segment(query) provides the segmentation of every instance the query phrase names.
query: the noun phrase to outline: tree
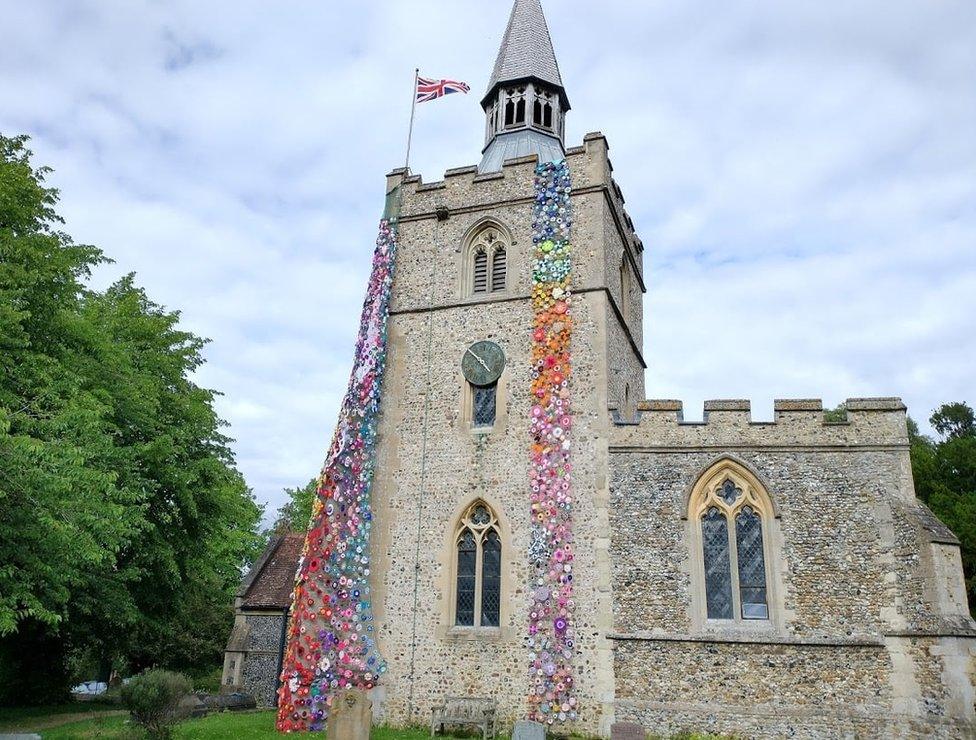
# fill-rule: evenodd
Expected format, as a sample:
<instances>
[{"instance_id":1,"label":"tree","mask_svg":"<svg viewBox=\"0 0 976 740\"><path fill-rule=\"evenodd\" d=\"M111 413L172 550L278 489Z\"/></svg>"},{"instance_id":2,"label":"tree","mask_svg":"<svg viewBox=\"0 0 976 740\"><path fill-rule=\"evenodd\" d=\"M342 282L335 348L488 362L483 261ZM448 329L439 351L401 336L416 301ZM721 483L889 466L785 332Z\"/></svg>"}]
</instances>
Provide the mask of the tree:
<instances>
[{"instance_id":1,"label":"tree","mask_svg":"<svg viewBox=\"0 0 976 740\"><path fill-rule=\"evenodd\" d=\"M917 496L960 538L962 561L971 611L976 607L976 425L973 411L966 403L945 403L930 416L930 422L939 436L938 440L922 435L913 419L908 420L912 467Z\"/></svg>"},{"instance_id":2,"label":"tree","mask_svg":"<svg viewBox=\"0 0 976 740\"><path fill-rule=\"evenodd\" d=\"M833 408L824 409L824 420L828 422L847 422L847 413L846 404L842 402L837 406Z\"/></svg>"},{"instance_id":3,"label":"tree","mask_svg":"<svg viewBox=\"0 0 976 740\"><path fill-rule=\"evenodd\" d=\"M275 520L269 534L281 534L287 532L303 532L308 528L311 515L313 502L318 488L318 478L313 478L302 487L290 488L285 488L284 492L288 499L277 511Z\"/></svg>"},{"instance_id":4,"label":"tree","mask_svg":"<svg viewBox=\"0 0 976 740\"><path fill-rule=\"evenodd\" d=\"M66 661L178 667L218 660L231 618L231 604L243 564L256 553L260 512L235 465L221 421L213 408L214 393L193 383L190 376L201 365L204 340L179 329L179 314L155 305L128 275L102 293L86 288L91 269L107 260L96 247L76 245L59 227L56 191L44 185L47 168L33 168L25 137L0 138L0 522L0 702L40 698L22 688L33 681L61 694L68 681ZM17 678L5 686L3 675Z\"/></svg>"},{"instance_id":5,"label":"tree","mask_svg":"<svg viewBox=\"0 0 976 740\"><path fill-rule=\"evenodd\" d=\"M976 419L972 408L964 403L957 402L944 404L931 415L930 422L938 434L944 439L948 440L976 436Z\"/></svg>"}]
</instances>

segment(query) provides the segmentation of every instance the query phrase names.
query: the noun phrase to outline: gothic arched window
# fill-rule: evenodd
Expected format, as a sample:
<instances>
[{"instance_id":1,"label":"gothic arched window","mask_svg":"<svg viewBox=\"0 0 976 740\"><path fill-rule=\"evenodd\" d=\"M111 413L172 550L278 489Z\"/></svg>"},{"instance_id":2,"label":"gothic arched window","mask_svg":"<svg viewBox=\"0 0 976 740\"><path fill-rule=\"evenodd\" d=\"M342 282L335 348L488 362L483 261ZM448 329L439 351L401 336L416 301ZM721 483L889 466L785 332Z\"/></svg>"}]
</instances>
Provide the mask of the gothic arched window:
<instances>
[{"instance_id":1,"label":"gothic arched window","mask_svg":"<svg viewBox=\"0 0 976 740\"><path fill-rule=\"evenodd\" d=\"M553 98L552 93L537 91L533 106L533 123L538 126L549 129L553 129Z\"/></svg>"},{"instance_id":2,"label":"gothic arched window","mask_svg":"<svg viewBox=\"0 0 976 740\"><path fill-rule=\"evenodd\" d=\"M526 87L519 87L517 88L510 88L505 90L505 110L504 122L505 126L512 126L524 124L526 120Z\"/></svg>"},{"instance_id":3,"label":"gothic arched window","mask_svg":"<svg viewBox=\"0 0 976 740\"><path fill-rule=\"evenodd\" d=\"M468 275L463 282L467 287L465 294L482 294L503 292L507 286L507 253L501 231L494 226L490 225L477 232L470 242L469 261L466 268Z\"/></svg>"},{"instance_id":4,"label":"gothic arched window","mask_svg":"<svg viewBox=\"0 0 976 740\"><path fill-rule=\"evenodd\" d=\"M705 615L708 620L766 620L770 619L768 594L769 570L769 529L773 514L771 502L768 495L751 475L730 461L724 461L705 474L696 486L689 502L689 519L694 529L695 557L699 563Z\"/></svg>"},{"instance_id":5,"label":"gothic arched window","mask_svg":"<svg viewBox=\"0 0 976 740\"><path fill-rule=\"evenodd\" d=\"M458 626L483 627L499 627L501 599L501 541L497 517L488 505L479 500L472 504L460 519L455 537L456 571L454 624Z\"/></svg>"}]
</instances>

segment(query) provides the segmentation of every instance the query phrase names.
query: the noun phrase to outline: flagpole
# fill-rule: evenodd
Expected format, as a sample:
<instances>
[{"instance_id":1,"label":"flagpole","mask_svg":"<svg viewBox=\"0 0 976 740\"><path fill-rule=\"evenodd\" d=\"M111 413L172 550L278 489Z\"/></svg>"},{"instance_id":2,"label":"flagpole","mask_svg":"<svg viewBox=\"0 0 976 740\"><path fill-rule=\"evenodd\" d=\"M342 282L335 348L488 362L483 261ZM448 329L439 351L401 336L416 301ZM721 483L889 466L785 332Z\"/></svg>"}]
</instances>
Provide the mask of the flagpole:
<instances>
[{"instance_id":1,"label":"flagpole","mask_svg":"<svg viewBox=\"0 0 976 740\"><path fill-rule=\"evenodd\" d=\"M419 68L415 68L415 77L413 82L411 111L408 134L404 169L405 171L405 176L409 174L409 161L416 104L417 94L417 85L419 77Z\"/></svg>"}]
</instances>

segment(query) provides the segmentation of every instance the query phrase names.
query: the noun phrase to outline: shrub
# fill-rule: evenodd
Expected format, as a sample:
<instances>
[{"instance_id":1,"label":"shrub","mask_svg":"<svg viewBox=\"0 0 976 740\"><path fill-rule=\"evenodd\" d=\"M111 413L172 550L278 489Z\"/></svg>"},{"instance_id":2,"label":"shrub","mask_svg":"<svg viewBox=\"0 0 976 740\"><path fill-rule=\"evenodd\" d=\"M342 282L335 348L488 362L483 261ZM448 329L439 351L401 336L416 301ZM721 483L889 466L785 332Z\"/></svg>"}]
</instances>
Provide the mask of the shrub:
<instances>
[{"instance_id":1,"label":"shrub","mask_svg":"<svg viewBox=\"0 0 976 740\"><path fill-rule=\"evenodd\" d=\"M165 739L171 736L172 726L179 719L178 710L181 700L190 693L192 687L190 681L182 674L156 669L150 669L132 679L122 687L121 695L124 705L129 709L133 720L144 728L152 738Z\"/></svg>"}]
</instances>

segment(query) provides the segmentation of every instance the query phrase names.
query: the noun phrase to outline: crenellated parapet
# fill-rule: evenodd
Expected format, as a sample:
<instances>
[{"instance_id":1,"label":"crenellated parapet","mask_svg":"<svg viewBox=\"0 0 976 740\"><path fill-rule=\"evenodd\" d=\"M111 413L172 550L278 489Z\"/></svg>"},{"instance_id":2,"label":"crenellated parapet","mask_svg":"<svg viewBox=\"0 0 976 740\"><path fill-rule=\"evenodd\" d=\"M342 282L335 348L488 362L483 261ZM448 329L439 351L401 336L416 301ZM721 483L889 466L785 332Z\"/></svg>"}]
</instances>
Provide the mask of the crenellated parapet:
<instances>
[{"instance_id":1,"label":"crenellated parapet","mask_svg":"<svg viewBox=\"0 0 976 740\"><path fill-rule=\"evenodd\" d=\"M774 421L753 421L750 400L709 400L704 403L703 421L684 421L683 404L680 400L648 400L638 403L633 418L625 419L615 407L610 409L613 419L610 444L611 450L670 448L711 448L734 449L764 447L904 447L908 445L905 404L898 397L852 398L845 401L846 419L839 421L827 421L821 399L783 399L774 401Z\"/></svg>"},{"instance_id":2,"label":"crenellated parapet","mask_svg":"<svg viewBox=\"0 0 976 740\"><path fill-rule=\"evenodd\" d=\"M420 174L408 174L401 166L387 174L386 192L390 193L398 186L402 187L400 223L437 218L439 213L453 215L478 212L488 207L496 208L511 203L531 203L533 199L531 185L539 158L532 155L506 160L498 172L480 172L476 164L448 169L441 180L425 182ZM566 149L566 160L573 175L573 194L577 195L596 192L604 192L621 239L628 247L634 268L643 289L641 258L643 244L636 233L634 223L624 207L624 197L612 174L613 168L608 155L609 145L602 132L591 132L584 136L582 144Z\"/></svg>"}]
</instances>

